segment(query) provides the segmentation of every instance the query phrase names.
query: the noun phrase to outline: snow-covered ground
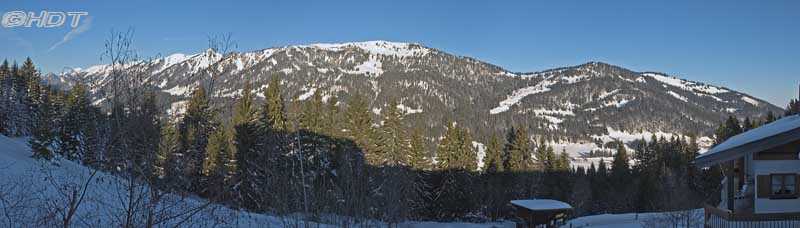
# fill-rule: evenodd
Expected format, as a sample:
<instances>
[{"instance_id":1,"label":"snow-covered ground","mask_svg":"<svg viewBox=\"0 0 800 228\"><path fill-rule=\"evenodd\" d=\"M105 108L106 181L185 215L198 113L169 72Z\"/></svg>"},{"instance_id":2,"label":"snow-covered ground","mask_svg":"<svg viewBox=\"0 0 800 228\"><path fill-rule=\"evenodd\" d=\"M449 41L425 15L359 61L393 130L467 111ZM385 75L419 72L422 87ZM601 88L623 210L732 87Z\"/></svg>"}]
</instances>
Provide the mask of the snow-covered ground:
<instances>
[{"instance_id":1,"label":"snow-covered ground","mask_svg":"<svg viewBox=\"0 0 800 228\"><path fill-rule=\"evenodd\" d=\"M26 138L10 138L0 135L0 206L0 227L51 227L60 226L62 216L70 201L68 196L82 192L83 186L87 186L85 197L77 207L72 223L72 227L120 227L124 222L126 205L137 200L128 200L130 195L134 195L133 199L141 199L136 208L139 213L137 218L139 224L143 223L145 211L151 210L158 219L165 220L156 227L340 227L336 225L344 220L340 217L320 220L326 222L313 222L303 219L301 215L278 216L252 213L232 209L221 205L211 204L198 197L173 194L164 194L160 200L151 205L146 204L151 189L144 185L138 185L136 194L128 194L126 180L114 175L98 172L93 176L93 170L74 162L63 159L56 159L50 162L33 159ZM513 222L480 223L440 222L408 221L397 225L401 227L514 227ZM361 222L364 227L382 227L388 224L377 221Z\"/></svg>"},{"instance_id":2,"label":"snow-covered ground","mask_svg":"<svg viewBox=\"0 0 800 228\"><path fill-rule=\"evenodd\" d=\"M583 228L634 228L655 227L703 227L703 209L696 209L691 211L678 213L638 213L616 214L605 214L581 217L570 220L561 227ZM685 222L688 217L690 225Z\"/></svg>"}]
</instances>

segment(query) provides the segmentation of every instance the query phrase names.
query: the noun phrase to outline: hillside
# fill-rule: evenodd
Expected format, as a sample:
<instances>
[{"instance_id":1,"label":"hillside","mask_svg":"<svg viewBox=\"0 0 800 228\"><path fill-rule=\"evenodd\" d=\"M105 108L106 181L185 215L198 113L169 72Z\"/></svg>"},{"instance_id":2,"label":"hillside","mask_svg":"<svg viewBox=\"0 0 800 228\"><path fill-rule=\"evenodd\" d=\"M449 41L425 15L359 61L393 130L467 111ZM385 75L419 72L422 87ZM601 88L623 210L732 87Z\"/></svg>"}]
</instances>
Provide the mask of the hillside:
<instances>
[{"instance_id":1,"label":"hillside","mask_svg":"<svg viewBox=\"0 0 800 228\"><path fill-rule=\"evenodd\" d=\"M668 136L694 134L700 136L710 136L714 128L730 114L740 118L761 116L770 111L777 113L783 109L755 97L720 86L686 80L660 73L635 71L601 62L595 62L532 73L516 73L472 58L454 55L418 44L380 41L350 43L297 45L223 55L212 50L192 55L174 54L133 65L119 66L99 65L51 76L68 85L78 82L89 84L96 105L105 105L109 96L114 72L136 72L146 78L141 82L156 87L161 93L164 109L170 114L180 113L193 88L214 82L214 96L226 105L239 94L245 82L251 81L259 97L271 76L280 76L285 97L295 100L306 100L316 91L322 94L324 102L333 97L345 102L354 93L366 94L374 114L378 115L392 99L398 99L399 107L408 117L426 128L427 136L434 139L442 134L441 120L454 120L468 127L476 137L476 143L484 143L490 134L500 134L511 125L528 126L532 138L545 138L559 150L564 149L574 157L602 148L602 143L618 139L628 141L656 134ZM705 145L710 144L710 138L701 138Z\"/></svg>"}]
</instances>

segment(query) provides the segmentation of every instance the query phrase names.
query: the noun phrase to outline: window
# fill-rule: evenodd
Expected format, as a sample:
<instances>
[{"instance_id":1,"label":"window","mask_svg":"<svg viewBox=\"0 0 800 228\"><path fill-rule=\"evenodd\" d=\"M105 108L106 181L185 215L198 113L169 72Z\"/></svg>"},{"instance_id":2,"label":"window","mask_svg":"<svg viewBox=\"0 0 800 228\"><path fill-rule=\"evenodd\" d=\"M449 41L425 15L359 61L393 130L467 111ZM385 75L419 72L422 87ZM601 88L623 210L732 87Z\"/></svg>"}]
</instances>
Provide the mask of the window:
<instances>
[{"instance_id":1,"label":"window","mask_svg":"<svg viewBox=\"0 0 800 228\"><path fill-rule=\"evenodd\" d=\"M771 195L774 197L796 197L797 193L796 191L797 186L796 174L771 174Z\"/></svg>"}]
</instances>

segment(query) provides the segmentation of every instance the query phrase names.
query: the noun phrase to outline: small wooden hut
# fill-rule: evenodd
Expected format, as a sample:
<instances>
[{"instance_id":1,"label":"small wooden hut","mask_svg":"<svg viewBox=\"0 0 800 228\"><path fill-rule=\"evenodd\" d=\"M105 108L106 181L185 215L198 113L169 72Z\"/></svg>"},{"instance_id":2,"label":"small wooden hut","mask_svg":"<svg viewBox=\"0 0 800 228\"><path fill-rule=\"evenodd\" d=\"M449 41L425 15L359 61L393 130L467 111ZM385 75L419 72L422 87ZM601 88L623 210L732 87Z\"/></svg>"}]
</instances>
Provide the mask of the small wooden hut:
<instances>
[{"instance_id":1,"label":"small wooden hut","mask_svg":"<svg viewBox=\"0 0 800 228\"><path fill-rule=\"evenodd\" d=\"M516 215L522 222L517 224L517 227L556 227L566 221L567 217L573 210L572 206L564 202L547 199L531 199L529 200L512 200L511 203L515 209Z\"/></svg>"}]
</instances>

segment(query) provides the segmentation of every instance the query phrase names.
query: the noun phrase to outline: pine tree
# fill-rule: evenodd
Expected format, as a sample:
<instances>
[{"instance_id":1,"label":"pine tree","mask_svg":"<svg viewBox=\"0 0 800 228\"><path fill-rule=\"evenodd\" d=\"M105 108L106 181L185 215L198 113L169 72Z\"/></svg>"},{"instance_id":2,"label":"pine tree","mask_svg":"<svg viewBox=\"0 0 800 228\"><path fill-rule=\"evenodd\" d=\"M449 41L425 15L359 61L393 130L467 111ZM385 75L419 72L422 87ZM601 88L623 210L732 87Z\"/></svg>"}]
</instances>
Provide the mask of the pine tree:
<instances>
[{"instance_id":1,"label":"pine tree","mask_svg":"<svg viewBox=\"0 0 800 228\"><path fill-rule=\"evenodd\" d=\"M486 155L485 171L488 173L501 173L505 170L503 158L502 154L503 152L502 144L498 136L493 133L490 138L486 147Z\"/></svg>"},{"instance_id":2,"label":"pine tree","mask_svg":"<svg viewBox=\"0 0 800 228\"><path fill-rule=\"evenodd\" d=\"M33 134L29 140L29 144L33 152L33 157L39 159L44 159L49 160L53 158L53 152L51 149L54 140L53 123L53 117L55 110L52 109L48 93L42 93L41 104L37 107L39 108L37 118L33 130Z\"/></svg>"},{"instance_id":3,"label":"pine tree","mask_svg":"<svg viewBox=\"0 0 800 228\"><path fill-rule=\"evenodd\" d=\"M428 152L427 152L425 139L421 127L415 126L411 131L411 135L409 141L409 160L408 165L413 168L420 170L429 170L432 164Z\"/></svg>"},{"instance_id":4,"label":"pine tree","mask_svg":"<svg viewBox=\"0 0 800 228\"><path fill-rule=\"evenodd\" d=\"M764 125L765 124L767 124L775 121L776 119L777 121L777 118L772 111L769 111L766 116L765 119Z\"/></svg>"},{"instance_id":5,"label":"pine tree","mask_svg":"<svg viewBox=\"0 0 800 228\"><path fill-rule=\"evenodd\" d=\"M10 135L9 128L9 120L11 112L10 102L11 100L11 80L9 64L5 59L0 67L0 134L5 135Z\"/></svg>"},{"instance_id":6,"label":"pine tree","mask_svg":"<svg viewBox=\"0 0 800 228\"><path fill-rule=\"evenodd\" d=\"M202 192L205 187L200 181L203 175L202 171L203 162L207 159L205 151L208 142L209 136L217 126L212 120L214 119L214 113L209 105L209 101L206 95L204 88L200 87L194 91L187 107L186 112L178 128L180 139L179 141L181 157L180 166L183 170L185 179L178 182L178 184L183 186L194 192Z\"/></svg>"},{"instance_id":7,"label":"pine tree","mask_svg":"<svg viewBox=\"0 0 800 228\"><path fill-rule=\"evenodd\" d=\"M506 150L507 157L505 170L510 171L529 171L532 167L530 156L531 156L531 147L526 128L511 128L508 135Z\"/></svg>"},{"instance_id":8,"label":"pine tree","mask_svg":"<svg viewBox=\"0 0 800 228\"><path fill-rule=\"evenodd\" d=\"M205 149L206 157L203 163L203 184L206 186L201 193L211 198L220 200L228 190L227 185L228 175L231 171L230 158L233 153L228 134L227 135L228 130L222 128L218 128L210 135Z\"/></svg>"},{"instance_id":9,"label":"pine tree","mask_svg":"<svg viewBox=\"0 0 800 228\"><path fill-rule=\"evenodd\" d=\"M316 90L312 96L310 100L303 102L303 110L301 114L300 121L301 128L306 129L312 132L317 133L323 133L324 124L323 115L323 106L322 97L319 90Z\"/></svg>"},{"instance_id":10,"label":"pine tree","mask_svg":"<svg viewBox=\"0 0 800 228\"><path fill-rule=\"evenodd\" d=\"M800 114L800 98L796 99L794 99L790 100L789 104L788 104L786 109L785 116Z\"/></svg>"},{"instance_id":11,"label":"pine tree","mask_svg":"<svg viewBox=\"0 0 800 228\"><path fill-rule=\"evenodd\" d=\"M440 171L436 180L433 184L432 198L434 199L429 206L433 207L437 212L439 217L450 218L461 217L474 206L471 193L468 189L472 187L471 176L469 172L475 170L477 166L469 132L465 129L458 127L454 121L448 127L437 148L437 166Z\"/></svg>"},{"instance_id":12,"label":"pine tree","mask_svg":"<svg viewBox=\"0 0 800 228\"><path fill-rule=\"evenodd\" d=\"M729 116L722 126L721 124L715 132L715 145L723 142L729 138L734 136L743 132L739 120L732 116Z\"/></svg>"},{"instance_id":13,"label":"pine tree","mask_svg":"<svg viewBox=\"0 0 800 228\"><path fill-rule=\"evenodd\" d=\"M543 139L539 144L536 150L536 155L538 163L537 164L539 168L549 172L556 170L556 157L552 147L546 144L546 143Z\"/></svg>"},{"instance_id":14,"label":"pine tree","mask_svg":"<svg viewBox=\"0 0 800 228\"><path fill-rule=\"evenodd\" d=\"M94 117L86 89L82 84L77 84L71 89L66 101L65 107L66 109L63 118L63 126L58 138L58 153L64 156L68 159L74 160L80 157L90 157L83 154L86 151L89 131L94 129L88 128L89 124L94 121Z\"/></svg>"},{"instance_id":15,"label":"pine tree","mask_svg":"<svg viewBox=\"0 0 800 228\"><path fill-rule=\"evenodd\" d=\"M621 142L616 142L617 147L617 151L614 156L614 158L612 162L611 175L618 180L620 180L628 178L630 173L629 159L625 145Z\"/></svg>"},{"instance_id":16,"label":"pine tree","mask_svg":"<svg viewBox=\"0 0 800 228\"><path fill-rule=\"evenodd\" d=\"M261 111L260 121L263 128L268 128L274 131L282 131L286 130L287 125L285 113L284 102L281 92L280 85L280 80L277 75L272 77L271 81L269 83L267 88L264 92L264 96L266 100Z\"/></svg>"},{"instance_id":17,"label":"pine tree","mask_svg":"<svg viewBox=\"0 0 800 228\"><path fill-rule=\"evenodd\" d=\"M751 129L755 128L755 123L748 117L747 116L743 122L742 130L745 131L751 130Z\"/></svg>"},{"instance_id":18,"label":"pine tree","mask_svg":"<svg viewBox=\"0 0 800 228\"><path fill-rule=\"evenodd\" d=\"M407 137L407 131L403 125L403 115L397 107L397 102L394 100L389 102L389 105L383 113L383 124L380 128L380 133L377 148L376 158L373 158L373 163L377 164L398 165L403 166L408 165L408 159L409 143Z\"/></svg>"},{"instance_id":19,"label":"pine tree","mask_svg":"<svg viewBox=\"0 0 800 228\"><path fill-rule=\"evenodd\" d=\"M372 120L367 102L360 94L355 94L350 97L351 98L345 111L345 125L347 132L347 138L354 141L358 147L364 151L366 157L373 157L375 152L373 141L375 140L375 132L372 126Z\"/></svg>"},{"instance_id":20,"label":"pine tree","mask_svg":"<svg viewBox=\"0 0 800 228\"><path fill-rule=\"evenodd\" d=\"M136 138L136 142L142 145L138 147L140 152L140 153L145 152L147 153L137 158L137 164L142 170L142 175L149 177L154 177L154 172L153 168L157 158L158 150L158 146L160 143L160 136L162 124L160 118L162 114L158 107L157 103L156 92L149 91L144 94L142 103L137 116L141 119L138 129L140 130L141 137Z\"/></svg>"},{"instance_id":21,"label":"pine tree","mask_svg":"<svg viewBox=\"0 0 800 228\"><path fill-rule=\"evenodd\" d=\"M157 155L154 169L156 177L163 179L175 178L182 174L176 171L175 166L179 164L172 163L176 161L175 154L178 148L178 133L174 123L168 122L161 127L162 131L160 134L161 138L158 147L158 155Z\"/></svg>"},{"instance_id":22,"label":"pine tree","mask_svg":"<svg viewBox=\"0 0 800 228\"><path fill-rule=\"evenodd\" d=\"M283 118L283 113L277 113L275 117L270 116L269 104L265 104L260 116L254 104L254 98L251 92L251 86L249 82L243 87L242 96L238 99L234 109L233 125L234 131L233 142L235 149L235 155L230 156L232 160L237 157L235 166L238 171L232 171L237 180L241 183L239 189L239 195L247 197L244 200L251 202L261 200L261 198L255 196L260 194L257 189L263 187L258 180L266 175L265 170L269 167L263 167L267 163L265 154L261 153L267 147L259 147L268 143L274 143L272 140L260 139L259 136L266 138L267 134L274 133L272 125L272 118ZM270 85L270 89L274 91L278 90L278 85ZM266 97L268 102L275 99L274 97ZM282 107L282 102L277 102L276 106ZM276 95L268 92L264 95L274 96ZM264 122L258 122L259 118ZM233 163L228 166L234 166Z\"/></svg>"},{"instance_id":23,"label":"pine tree","mask_svg":"<svg viewBox=\"0 0 800 228\"><path fill-rule=\"evenodd\" d=\"M437 154L439 169L448 170L452 169L457 170L473 171L477 169L476 155L472 145L472 140L471 136L467 130L459 127L454 121L446 131L444 137L441 141L437 150Z\"/></svg>"},{"instance_id":24,"label":"pine tree","mask_svg":"<svg viewBox=\"0 0 800 228\"><path fill-rule=\"evenodd\" d=\"M562 151L558 156L556 164L556 169L559 171L569 171L570 167L570 158L565 149L562 149Z\"/></svg>"},{"instance_id":25,"label":"pine tree","mask_svg":"<svg viewBox=\"0 0 800 228\"><path fill-rule=\"evenodd\" d=\"M342 130L341 122L342 120L341 115L341 111L338 105L339 102L336 94L331 94L326 103L323 117L323 121L322 125L323 133L331 137L341 137L342 135L341 128Z\"/></svg>"}]
</instances>

